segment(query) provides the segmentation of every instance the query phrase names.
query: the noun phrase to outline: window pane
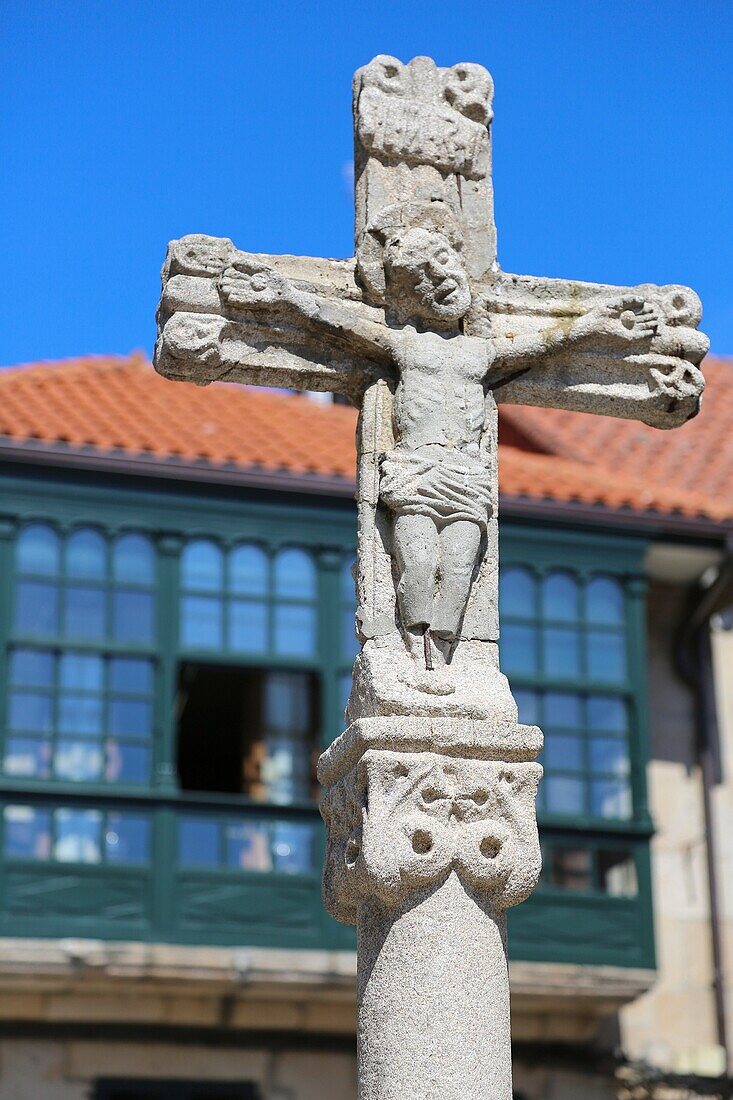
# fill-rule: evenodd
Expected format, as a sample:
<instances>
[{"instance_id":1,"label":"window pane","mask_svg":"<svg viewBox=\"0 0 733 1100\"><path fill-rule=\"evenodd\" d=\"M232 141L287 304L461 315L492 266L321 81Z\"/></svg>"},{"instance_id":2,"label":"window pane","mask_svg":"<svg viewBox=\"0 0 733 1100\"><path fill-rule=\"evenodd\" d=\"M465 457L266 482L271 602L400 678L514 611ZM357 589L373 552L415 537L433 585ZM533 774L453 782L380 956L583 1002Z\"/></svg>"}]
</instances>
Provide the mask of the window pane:
<instances>
[{"instance_id":1,"label":"window pane","mask_svg":"<svg viewBox=\"0 0 733 1100\"><path fill-rule=\"evenodd\" d=\"M632 810L631 801L631 793L627 783L619 781L592 781L591 786L591 807L593 815L604 818L611 818L628 819L631 815Z\"/></svg>"},{"instance_id":2,"label":"window pane","mask_svg":"<svg viewBox=\"0 0 733 1100\"><path fill-rule=\"evenodd\" d=\"M274 867L276 871L291 873L310 873L314 868L314 842L315 832L313 826L303 823L275 822L273 826L273 843L272 847Z\"/></svg>"},{"instance_id":3,"label":"window pane","mask_svg":"<svg viewBox=\"0 0 733 1100\"><path fill-rule=\"evenodd\" d=\"M103 724L103 707L101 697L65 693L60 696L59 703L58 729L62 733L70 733L84 735L93 737L101 735Z\"/></svg>"},{"instance_id":4,"label":"window pane","mask_svg":"<svg viewBox=\"0 0 733 1100\"><path fill-rule=\"evenodd\" d=\"M220 591L223 586L223 557L220 548L215 544L211 542L200 540L188 544L184 549L181 560L181 575L184 588L208 591Z\"/></svg>"},{"instance_id":5,"label":"window pane","mask_svg":"<svg viewBox=\"0 0 733 1100\"><path fill-rule=\"evenodd\" d=\"M267 651L268 647L267 630L267 604L261 601L247 600L232 600L229 605L228 641L230 649L236 652L262 653Z\"/></svg>"},{"instance_id":6,"label":"window pane","mask_svg":"<svg viewBox=\"0 0 733 1100\"><path fill-rule=\"evenodd\" d=\"M266 872L272 870L272 859L268 827L263 823L228 823L225 827L226 860L227 866L246 870Z\"/></svg>"},{"instance_id":7,"label":"window pane","mask_svg":"<svg viewBox=\"0 0 733 1100\"><path fill-rule=\"evenodd\" d=\"M548 692L544 697L544 704L543 717L548 726L555 726L574 729L579 729L582 725L581 700L579 696L568 693Z\"/></svg>"},{"instance_id":8,"label":"window pane","mask_svg":"<svg viewBox=\"0 0 733 1100\"><path fill-rule=\"evenodd\" d=\"M342 638L342 652L344 659L352 661L360 651L360 644L356 635L354 610L350 608L341 612Z\"/></svg>"},{"instance_id":9,"label":"window pane","mask_svg":"<svg viewBox=\"0 0 733 1100\"><path fill-rule=\"evenodd\" d=\"M582 743L578 737L569 736L548 732L546 738L543 759L548 769L577 772L582 770Z\"/></svg>"},{"instance_id":10,"label":"window pane","mask_svg":"<svg viewBox=\"0 0 733 1100\"><path fill-rule=\"evenodd\" d=\"M63 740L58 742L54 756L54 774L59 778L74 782L89 782L100 778L102 774L103 760L103 751L100 745L82 740Z\"/></svg>"},{"instance_id":11,"label":"window pane","mask_svg":"<svg viewBox=\"0 0 733 1100\"><path fill-rule=\"evenodd\" d=\"M153 640L154 628L153 622L154 614L154 599L152 593L121 589L115 592L113 598L113 635L116 641L136 643L147 643Z\"/></svg>"},{"instance_id":12,"label":"window pane","mask_svg":"<svg viewBox=\"0 0 733 1100\"><path fill-rule=\"evenodd\" d=\"M577 621L579 614L579 590L577 582L572 575L565 573L553 573L544 578L542 585L542 613L545 618L572 622Z\"/></svg>"},{"instance_id":13,"label":"window pane","mask_svg":"<svg viewBox=\"0 0 733 1100\"><path fill-rule=\"evenodd\" d=\"M114 544L113 555L113 571L114 579L119 582L130 582L142 584L152 584L154 580L154 551L150 539L145 536L134 533L127 533L119 537Z\"/></svg>"},{"instance_id":14,"label":"window pane","mask_svg":"<svg viewBox=\"0 0 733 1100\"><path fill-rule=\"evenodd\" d=\"M538 695L534 692L523 690L516 690L513 693L518 706L520 723L529 725L538 724L539 718Z\"/></svg>"},{"instance_id":15,"label":"window pane","mask_svg":"<svg viewBox=\"0 0 733 1100\"><path fill-rule=\"evenodd\" d=\"M216 598L189 596L182 599L182 643L184 647L222 648L222 601Z\"/></svg>"},{"instance_id":16,"label":"window pane","mask_svg":"<svg viewBox=\"0 0 733 1100\"><path fill-rule=\"evenodd\" d=\"M500 570L500 615L534 618L536 614L536 580L533 574L525 569L513 567Z\"/></svg>"},{"instance_id":17,"label":"window pane","mask_svg":"<svg viewBox=\"0 0 733 1100\"><path fill-rule=\"evenodd\" d=\"M153 661L122 658L115 658L110 663L110 686L113 691L134 694L151 694L153 689Z\"/></svg>"},{"instance_id":18,"label":"window pane","mask_svg":"<svg viewBox=\"0 0 733 1100\"><path fill-rule=\"evenodd\" d=\"M38 582L22 581L15 586L15 628L22 633L46 635L56 634L58 630L59 614L58 590L55 584Z\"/></svg>"},{"instance_id":19,"label":"window pane","mask_svg":"<svg viewBox=\"0 0 733 1100\"><path fill-rule=\"evenodd\" d=\"M150 750L146 745L130 744L109 739L105 743L105 756L104 777L107 782L114 783L128 783L135 784L148 782L150 777Z\"/></svg>"},{"instance_id":20,"label":"window pane","mask_svg":"<svg viewBox=\"0 0 733 1100\"><path fill-rule=\"evenodd\" d=\"M627 731L627 714L625 701L616 697L600 696L593 696L588 699L588 724L591 729L622 733Z\"/></svg>"},{"instance_id":21,"label":"window pane","mask_svg":"<svg viewBox=\"0 0 733 1100\"><path fill-rule=\"evenodd\" d=\"M53 700L51 695L15 690L10 693L9 704L9 728L14 731L20 731L40 733L50 733L53 728Z\"/></svg>"},{"instance_id":22,"label":"window pane","mask_svg":"<svg viewBox=\"0 0 733 1100\"><path fill-rule=\"evenodd\" d=\"M54 661L52 653L44 651L19 649L12 652L11 656L10 679L13 684L37 687L50 687L53 683Z\"/></svg>"},{"instance_id":23,"label":"window pane","mask_svg":"<svg viewBox=\"0 0 733 1100\"><path fill-rule=\"evenodd\" d=\"M105 833L105 850L107 861L111 863L123 862L141 864L149 861L150 853L150 821L147 815L128 813L108 813L107 818L107 825Z\"/></svg>"},{"instance_id":24,"label":"window pane","mask_svg":"<svg viewBox=\"0 0 733 1100\"><path fill-rule=\"evenodd\" d=\"M51 812L27 806L11 805L4 809L4 849L7 856L14 858L47 860L50 856L51 842Z\"/></svg>"},{"instance_id":25,"label":"window pane","mask_svg":"<svg viewBox=\"0 0 733 1100\"><path fill-rule=\"evenodd\" d=\"M275 607L275 650L278 654L293 656L314 656L316 648L316 608L299 605L280 605Z\"/></svg>"},{"instance_id":26,"label":"window pane","mask_svg":"<svg viewBox=\"0 0 733 1100\"><path fill-rule=\"evenodd\" d=\"M16 567L19 572L39 574L54 576L59 573L60 563L60 544L58 536L50 527L43 525L30 525L22 530L18 537L16 545Z\"/></svg>"},{"instance_id":27,"label":"window pane","mask_svg":"<svg viewBox=\"0 0 733 1100\"><path fill-rule=\"evenodd\" d=\"M550 865L550 880L553 886L569 890L591 890L593 885L592 876L592 856L589 850L581 848L577 849L573 848L557 847L552 850Z\"/></svg>"},{"instance_id":28,"label":"window pane","mask_svg":"<svg viewBox=\"0 0 733 1100\"><path fill-rule=\"evenodd\" d=\"M101 842L102 814L95 810L82 810L60 809L55 811L56 837L54 848L54 857L61 862L98 863L101 858Z\"/></svg>"},{"instance_id":29,"label":"window pane","mask_svg":"<svg viewBox=\"0 0 733 1100\"><path fill-rule=\"evenodd\" d=\"M260 547L249 544L245 544L235 547L231 552L229 558L229 578L230 590L234 593L247 596L266 596L268 591L268 560L266 555Z\"/></svg>"},{"instance_id":30,"label":"window pane","mask_svg":"<svg viewBox=\"0 0 733 1100\"><path fill-rule=\"evenodd\" d=\"M626 666L625 639L623 634L615 632L588 631L586 640L587 648L587 671L590 679L606 683L616 683L623 682L626 677Z\"/></svg>"},{"instance_id":31,"label":"window pane","mask_svg":"<svg viewBox=\"0 0 733 1100\"><path fill-rule=\"evenodd\" d=\"M105 636L105 592L100 589L71 584L65 591L65 633L72 637L98 640Z\"/></svg>"},{"instance_id":32,"label":"window pane","mask_svg":"<svg viewBox=\"0 0 733 1100\"><path fill-rule=\"evenodd\" d=\"M219 866L219 827L217 822L201 818L182 818L179 823L179 863L183 866Z\"/></svg>"},{"instance_id":33,"label":"window pane","mask_svg":"<svg viewBox=\"0 0 733 1100\"><path fill-rule=\"evenodd\" d=\"M62 687L88 691L101 691L103 687L103 658L94 655L70 652L62 655L60 659L60 683Z\"/></svg>"},{"instance_id":34,"label":"window pane","mask_svg":"<svg viewBox=\"0 0 733 1100\"><path fill-rule=\"evenodd\" d=\"M624 625L624 594L621 585L616 581L607 577L596 577L589 582L586 588L586 618L589 623L612 625Z\"/></svg>"},{"instance_id":35,"label":"window pane","mask_svg":"<svg viewBox=\"0 0 733 1100\"><path fill-rule=\"evenodd\" d=\"M6 775L25 777L47 778L50 774L50 766L51 750L49 741L33 738L11 738L7 740L4 762L4 771Z\"/></svg>"},{"instance_id":36,"label":"window pane","mask_svg":"<svg viewBox=\"0 0 733 1100\"><path fill-rule=\"evenodd\" d=\"M275 558L275 592L278 597L305 599L313 599L316 594L316 575L314 563L309 554L302 550L291 548L280 551Z\"/></svg>"},{"instance_id":37,"label":"window pane","mask_svg":"<svg viewBox=\"0 0 733 1100\"><path fill-rule=\"evenodd\" d=\"M627 850L602 849L597 852L600 887L610 896L621 897L635 897L638 892L638 887L635 863L633 853Z\"/></svg>"},{"instance_id":38,"label":"window pane","mask_svg":"<svg viewBox=\"0 0 733 1100\"><path fill-rule=\"evenodd\" d=\"M68 538L66 545L66 572L71 577L78 578L103 580L106 575L106 544L104 538L96 531L92 529L80 529L73 532Z\"/></svg>"},{"instance_id":39,"label":"window pane","mask_svg":"<svg viewBox=\"0 0 733 1100\"><path fill-rule=\"evenodd\" d=\"M544 670L547 675L563 678L577 677L580 672L580 652L579 635L573 628L546 628L543 633L543 658Z\"/></svg>"},{"instance_id":40,"label":"window pane","mask_svg":"<svg viewBox=\"0 0 733 1100\"><path fill-rule=\"evenodd\" d=\"M114 735L121 734L142 737L148 737L152 731L152 704L148 701L132 699L121 699L113 697L110 702L109 713L109 732Z\"/></svg>"},{"instance_id":41,"label":"window pane","mask_svg":"<svg viewBox=\"0 0 733 1100\"><path fill-rule=\"evenodd\" d=\"M629 774L630 764L627 744L625 740L593 737L591 741L590 748L590 767L593 772L606 772L618 778L625 778Z\"/></svg>"},{"instance_id":42,"label":"window pane","mask_svg":"<svg viewBox=\"0 0 733 1100\"><path fill-rule=\"evenodd\" d=\"M548 812L567 814L580 814L584 812L584 783L579 779L557 776L547 776L544 781L545 798Z\"/></svg>"},{"instance_id":43,"label":"window pane","mask_svg":"<svg viewBox=\"0 0 733 1100\"><path fill-rule=\"evenodd\" d=\"M502 627L500 642L500 658L503 671L510 674L515 673L533 674L537 672L537 632L534 627L510 624Z\"/></svg>"},{"instance_id":44,"label":"window pane","mask_svg":"<svg viewBox=\"0 0 733 1100\"><path fill-rule=\"evenodd\" d=\"M268 673L264 683L264 707L263 722L265 727L269 732L298 734L303 735L310 727L311 702L310 693L311 678L306 674L298 673Z\"/></svg>"}]
</instances>

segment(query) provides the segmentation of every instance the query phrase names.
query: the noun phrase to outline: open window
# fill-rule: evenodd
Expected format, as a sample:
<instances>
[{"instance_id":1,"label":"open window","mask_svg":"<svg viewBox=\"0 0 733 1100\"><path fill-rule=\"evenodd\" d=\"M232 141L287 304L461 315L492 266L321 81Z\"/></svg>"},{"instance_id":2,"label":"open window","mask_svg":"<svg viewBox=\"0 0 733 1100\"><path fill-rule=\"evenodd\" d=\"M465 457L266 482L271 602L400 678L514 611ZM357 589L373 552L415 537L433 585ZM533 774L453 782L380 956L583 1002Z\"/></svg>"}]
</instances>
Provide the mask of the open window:
<instances>
[{"instance_id":1,"label":"open window","mask_svg":"<svg viewBox=\"0 0 733 1100\"><path fill-rule=\"evenodd\" d=\"M317 754L317 722L319 711L319 681L315 674L299 671L283 671L183 662L179 672L177 765L180 784L183 790L244 794L259 801L284 804L312 799L315 795L315 762Z\"/></svg>"}]
</instances>

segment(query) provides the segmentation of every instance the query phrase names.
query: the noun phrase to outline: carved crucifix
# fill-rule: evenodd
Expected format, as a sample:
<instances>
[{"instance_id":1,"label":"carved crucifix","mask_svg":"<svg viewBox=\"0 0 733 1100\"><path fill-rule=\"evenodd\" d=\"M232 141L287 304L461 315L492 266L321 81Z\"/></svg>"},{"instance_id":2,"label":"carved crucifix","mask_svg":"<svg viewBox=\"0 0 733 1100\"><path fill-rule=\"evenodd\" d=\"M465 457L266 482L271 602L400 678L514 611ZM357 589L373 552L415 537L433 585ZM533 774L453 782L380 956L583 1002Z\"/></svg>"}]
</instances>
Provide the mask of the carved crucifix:
<instances>
[{"instance_id":1,"label":"carved crucifix","mask_svg":"<svg viewBox=\"0 0 733 1100\"><path fill-rule=\"evenodd\" d=\"M204 384L220 380L339 392L359 407L357 629L361 641L343 735L322 755L318 774L327 790L321 807L329 830L324 886L326 905L335 918L359 925L360 1096L365 1100L477 1096L509 1100L511 1089L504 910L532 892L540 866L534 807L542 733L518 723L517 708L498 663L497 402L542 405L637 419L661 429L679 426L696 413L704 383L698 365L707 349L698 297L685 286L618 287L504 274L496 263L490 144L493 85L487 70L471 63L440 69L427 57L408 63L380 55L354 75L356 257L348 262L239 252L229 240L195 235L171 243L164 269L155 365L164 376Z\"/></svg>"}]
</instances>

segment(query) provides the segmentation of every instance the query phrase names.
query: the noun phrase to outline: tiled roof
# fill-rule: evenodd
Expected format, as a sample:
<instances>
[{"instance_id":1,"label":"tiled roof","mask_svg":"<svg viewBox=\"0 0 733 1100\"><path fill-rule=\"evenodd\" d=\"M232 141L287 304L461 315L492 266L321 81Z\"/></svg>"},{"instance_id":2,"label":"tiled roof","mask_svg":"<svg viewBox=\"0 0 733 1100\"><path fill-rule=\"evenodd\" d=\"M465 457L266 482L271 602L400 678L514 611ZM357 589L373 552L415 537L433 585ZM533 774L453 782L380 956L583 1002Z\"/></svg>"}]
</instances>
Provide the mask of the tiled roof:
<instances>
[{"instance_id":1,"label":"tiled roof","mask_svg":"<svg viewBox=\"0 0 733 1100\"><path fill-rule=\"evenodd\" d=\"M275 473L353 480L355 411L343 406L319 403L297 395L220 383L200 390L192 384L168 382L157 375L141 353L126 358L94 357L10 368L0 371L0 442L65 448L72 452L114 454ZM733 360L710 359L703 364L708 384L700 416L683 427L666 433L634 422L549 409L503 406L500 452L500 488L505 499L584 504L641 513L674 514L723 522L733 521Z\"/></svg>"}]
</instances>

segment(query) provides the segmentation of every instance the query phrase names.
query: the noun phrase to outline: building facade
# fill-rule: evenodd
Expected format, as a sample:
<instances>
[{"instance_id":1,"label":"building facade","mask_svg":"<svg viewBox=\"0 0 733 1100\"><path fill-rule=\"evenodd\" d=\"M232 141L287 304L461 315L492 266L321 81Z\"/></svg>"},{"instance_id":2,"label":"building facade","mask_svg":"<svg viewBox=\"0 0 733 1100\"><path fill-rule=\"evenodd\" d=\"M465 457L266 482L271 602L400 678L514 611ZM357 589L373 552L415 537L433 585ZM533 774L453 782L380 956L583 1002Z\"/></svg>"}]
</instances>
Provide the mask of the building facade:
<instances>
[{"instance_id":1,"label":"building facade","mask_svg":"<svg viewBox=\"0 0 733 1100\"><path fill-rule=\"evenodd\" d=\"M323 840L313 768L320 750L340 732L354 654L353 411L299 397L218 386L205 391L160 380L139 357L18 368L0 376L0 711L3 717L0 836L0 1100L199 1100L344 1098L355 1096L355 943L353 930L328 918L319 899ZM615 1097L629 1063L707 1079L725 1070L725 1020L732 1010L733 812L729 758L733 733L727 569L733 518L733 400L670 437L635 424L591 425L579 414L510 409L502 421L501 654L524 721L540 724L546 737L538 812L545 868L536 895L509 914L517 1096L526 1100ZM710 369L711 404L724 396L730 363Z\"/></svg>"}]
</instances>

